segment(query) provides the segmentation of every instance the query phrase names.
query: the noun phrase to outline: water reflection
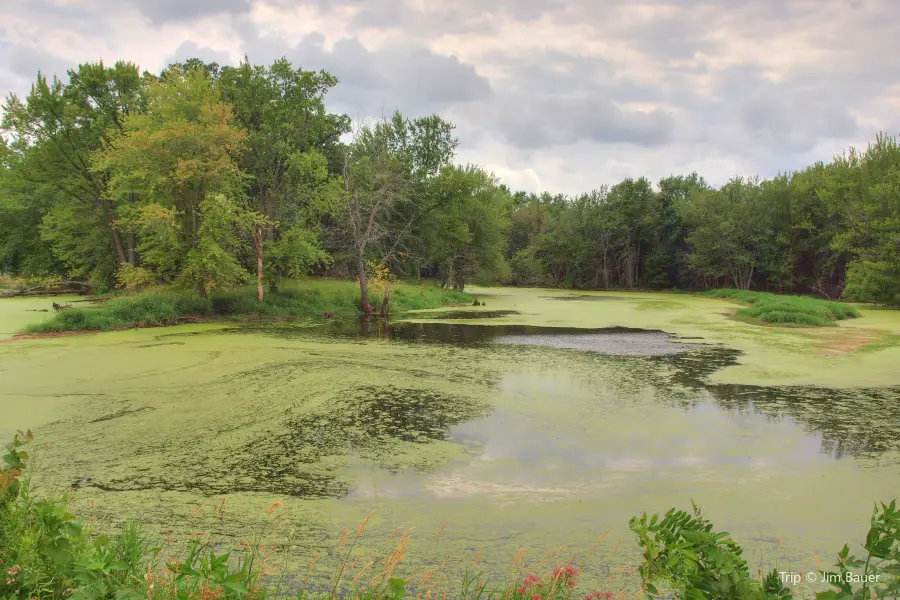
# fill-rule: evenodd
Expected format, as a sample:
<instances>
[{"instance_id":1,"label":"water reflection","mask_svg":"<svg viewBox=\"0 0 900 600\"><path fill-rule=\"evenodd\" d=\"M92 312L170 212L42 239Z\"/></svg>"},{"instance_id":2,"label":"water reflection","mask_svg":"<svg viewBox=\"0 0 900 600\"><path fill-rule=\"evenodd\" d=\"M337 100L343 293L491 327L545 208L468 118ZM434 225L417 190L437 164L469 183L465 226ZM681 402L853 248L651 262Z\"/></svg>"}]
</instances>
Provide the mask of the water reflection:
<instances>
[{"instance_id":1,"label":"water reflection","mask_svg":"<svg viewBox=\"0 0 900 600\"><path fill-rule=\"evenodd\" d=\"M517 345L575 349L613 355L659 356L682 352L689 348L676 342L676 338L663 332L621 327L591 329L562 327L544 327L524 325L496 324L489 325L430 322L397 322L388 324L380 320L363 319L357 323L353 321L336 321L327 325L321 333L327 336L358 338L380 338L404 342L452 344L460 346ZM291 327L282 327L278 329L280 335L290 336Z\"/></svg>"},{"instance_id":2,"label":"water reflection","mask_svg":"<svg viewBox=\"0 0 900 600\"><path fill-rule=\"evenodd\" d=\"M625 328L589 329L496 324L384 322L375 318L358 322L334 322L316 329L287 326L270 326L260 330L281 337L311 336L323 340L378 338L402 343L445 344L476 348L492 348L491 353L512 352L551 357L547 352L589 350L568 355L564 362L577 369L578 361L598 360L597 369L619 364L657 389L656 402L689 410L713 401L720 410L739 415L762 417L773 422L788 422L818 440L822 454L835 459L850 456L876 458L883 454L900 452L900 388L858 389L835 389L793 386L753 386L710 383L708 377L717 371L738 363L741 351L719 346L680 344L676 338L662 332ZM558 387L545 393L548 401L567 392Z\"/></svg>"},{"instance_id":3,"label":"water reflection","mask_svg":"<svg viewBox=\"0 0 900 600\"><path fill-rule=\"evenodd\" d=\"M737 363L741 353L735 350L717 347L703 347L691 352L657 359L675 368L669 379L673 383L692 389L702 389L709 393L719 408L741 414L761 415L773 421L789 420L799 425L809 434L821 437L820 452L836 459L851 456L875 458L884 453L900 451L900 388L868 388L834 389L809 386L759 386L709 383L706 378L717 370ZM674 400L687 407L695 405L699 400L675 396Z\"/></svg>"}]
</instances>

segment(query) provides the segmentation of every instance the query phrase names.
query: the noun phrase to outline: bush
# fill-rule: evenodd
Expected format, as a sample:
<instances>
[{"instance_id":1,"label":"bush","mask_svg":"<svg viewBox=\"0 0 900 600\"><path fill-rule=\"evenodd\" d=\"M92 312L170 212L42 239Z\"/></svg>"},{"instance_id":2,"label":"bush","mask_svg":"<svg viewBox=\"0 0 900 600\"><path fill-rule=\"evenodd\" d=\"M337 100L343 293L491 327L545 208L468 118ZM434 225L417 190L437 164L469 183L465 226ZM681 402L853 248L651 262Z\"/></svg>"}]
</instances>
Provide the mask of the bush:
<instances>
[{"instance_id":1,"label":"bush","mask_svg":"<svg viewBox=\"0 0 900 600\"><path fill-rule=\"evenodd\" d=\"M847 273L847 284L842 295L850 300L872 301L892 306L900 306L900 266L895 262L884 262L854 261L849 266Z\"/></svg>"},{"instance_id":2,"label":"bush","mask_svg":"<svg viewBox=\"0 0 900 600\"><path fill-rule=\"evenodd\" d=\"M540 282L542 274L544 270L541 261L535 255L533 250L529 249L524 249L516 252L509 261L510 277L512 285L526 285Z\"/></svg>"},{"instance_id":3,"label":"bush","mask_svg":"<svg viewBox=\"0 0 900 600\"><path fill-rule=\"evenodd\" d=\"M800 296L778 295L766 292L757 292L729 289L718 289L705 292L707 296L734 300L751 306L739 310L735 313L735 317L752 322L759 322L784 325L819 327L834 325L835 321L859 317L858 311L849 304Z\"/></svg>"},{"instance_id":4,"label":"bush","mask_svg":"<svg viewBox=\"0 0 900 600\"><path fill-rule=\"evenodd\" d=\"M116 273L117 287L132 291L143 289L154 283L156 279L152 272L142 267L132 265L128 263L121 264Z\"/></svg>"},{"instance_id":5,"label":"bush","mask_svg":"<svg viewBox=\"0 0 900 600\"><path fill-rule=\"evenodd\" d=\"M753 578L744 559L742 548L724 532L715 532L710 522L703 517L700 509L694 504L692 514L671 508L660 521L656 515L649 519L646 513L630 520L629 527L636 534L643 553L644 562L639 569L647 591L653 597L658 594L657 585L664 584L675 592L677 598L704 600L772 600L793 598L791 592L776 567L764 577ZM900 593L900 514L895 501L875 506L863 547L867 555L863 560L851 553L846 544L838 554L836 566L839 572L823 573L818 581L828 581L837 589L816 593L816 600L844 600L893 599Z\"/></svg>"},{"instance_id":6,"label":"bush","mask_svg":"<svg viewBox=\"0 0 900 600\"><path fill-rule=\"evenodd\" d=\"M30 333L73 331L108 331L139 327L164 326L200 319L251 316L262 318L320 318L325 313L357 316L359 312L359 290L353 282L316 281L286 286L279 292L267 294L261 304L257 301L255 288L221 292L204 299L192 291L158 291L124 295L109 300L94 308L63 310L47 321L29 326L25 330ZM438 308L448 304L471 303L473 299L469 294L437 287L394 284L392 288L390 308L395 313L411 310ZM373 302L380 302L380 297L370 296Z\"/></svg>"}]
</instances>

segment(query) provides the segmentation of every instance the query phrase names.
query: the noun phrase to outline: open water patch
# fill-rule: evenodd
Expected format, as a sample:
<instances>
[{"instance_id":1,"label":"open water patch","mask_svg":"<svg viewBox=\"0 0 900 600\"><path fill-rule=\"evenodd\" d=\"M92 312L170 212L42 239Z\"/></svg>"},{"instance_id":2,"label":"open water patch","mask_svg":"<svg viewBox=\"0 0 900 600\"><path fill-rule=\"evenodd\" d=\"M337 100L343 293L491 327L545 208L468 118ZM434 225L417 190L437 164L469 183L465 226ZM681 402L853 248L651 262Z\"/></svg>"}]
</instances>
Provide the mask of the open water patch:
<instances>
[{"instance_id":1,"label":"open water patch","mask_svg":"<svg viewBox=\"0 0 900 600\"><path fill-rule=\"evenodd\" d=\"M522 346L568 349L618 356L663 356L681 353L692 349L693 345L684 344L676 337L664 332L621 327L592 329L565 327L546 327L529 325L426 322L405 322L385 323L377 321L335 322L318 331L319 335L341 338L352 338L361 339L372 338L420 344L437 343L471 347L487 347L491 345ZM292 337L292 328L286 327L278 331ZM303 333L309 335L309 329L304 329Z\"/></svg>"},{"instance_id":2,"label":"open water patch","mask_svg":"<svg viewBox=\"0 0 900 600\"><path fill-rule=\"evenodd\" d=\"M414 313L415 318L426 318L459 320L482 319L499 318L508 316L522 314L518 311L512 310L489 310L485 311L469 310L459 310L455 311L448 311L440 312L436 311L425 313Z\"/></svg>"},{"instance_id":3,"label":"open water patch","mask_svg":"<svg viewBox=\"0 0 900 600\"><path fill-rule=\"evenodd\" d=\"M615 301L630 302L640 300L640 298L629 298L620 296L581 294L573 294L575 295L551 296L541 296L542 299L564 301L576 301L580 300L587 301Z\"/></svg>"}]
</instances>

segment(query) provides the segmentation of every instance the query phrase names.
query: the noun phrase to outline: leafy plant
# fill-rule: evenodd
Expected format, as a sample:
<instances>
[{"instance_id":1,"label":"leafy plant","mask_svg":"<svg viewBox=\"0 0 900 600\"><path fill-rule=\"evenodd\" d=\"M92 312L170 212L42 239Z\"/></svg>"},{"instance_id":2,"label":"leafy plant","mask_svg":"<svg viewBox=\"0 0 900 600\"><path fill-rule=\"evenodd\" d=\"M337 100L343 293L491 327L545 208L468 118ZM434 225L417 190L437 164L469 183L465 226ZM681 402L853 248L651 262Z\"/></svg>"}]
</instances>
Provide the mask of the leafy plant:
<instances>
[{"instance_id":1,"label":"leafy plant","mask_svg":"<svg viewBox=\"0 0 900 600\"><path fill-rule=\"evenodd\" d=\"M646 513L630 520L629 527L638 537L638 541L643 550L644 561L639 570L650 598L660 594L657 586L664 584L672 588L680 598L695 600L713 599L728 600L791 599L790 591L782 586L777 573L773 571L761 582L751 578L746 561L742 557L743 549L725 532L715 532L711 523L703 517L699 507L692 503L693 513L670 509L661 520L655 515L648 518Z\"/></svg>"},{"instance_id":2,"label":"leafy plant","mask_svg":"<svg viewBox=\"0 0 900 600\"><path fill-rule=\"evenodd\" d=\"M900 596L900 513L896 499L889 504L882 503L874 508L869 529L864 542L863 547L867 554L865 558L859 558L850 552L848 545L844 546L838 554L837 573L832 572L827 574L827 580L838 590L831 590L817 594L817 600L867 600L871 598L888 599Z\"/></svg>"}]
</instances>

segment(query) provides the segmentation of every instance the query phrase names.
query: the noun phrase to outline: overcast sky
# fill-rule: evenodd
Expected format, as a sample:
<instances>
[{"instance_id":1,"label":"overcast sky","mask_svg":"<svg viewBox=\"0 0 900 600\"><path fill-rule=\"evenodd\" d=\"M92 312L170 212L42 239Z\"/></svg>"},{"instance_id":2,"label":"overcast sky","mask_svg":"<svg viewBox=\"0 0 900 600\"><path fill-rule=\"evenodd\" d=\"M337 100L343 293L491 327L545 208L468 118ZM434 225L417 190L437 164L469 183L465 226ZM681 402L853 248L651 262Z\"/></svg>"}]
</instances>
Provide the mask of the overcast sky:
<instances>
[{"instance_id":1,"label":"overcast sky","mask_svg":"<svg viewBox=\"0 0 900 600\"><path fill-rule=\"evenodd\" d=\"M411 116L437 112L456 123L460 140L459 161L483 164L514 189L576 193L633 176L661 177L696 170L716 185L737 174L769 176L826 159L852 145L864 146L881 130L900 133L900 0L3 0L0 4L0 92L26 93L38 69L63 75L66 69L84 61L128 59L153 72L176 60L195 56L231 65L247 54L253 63L267 63L282 56L307 69L327 69L341 80L326 100L330 110L358 117L378 116L398 109Z\"/></svg>"}]
</instances>

